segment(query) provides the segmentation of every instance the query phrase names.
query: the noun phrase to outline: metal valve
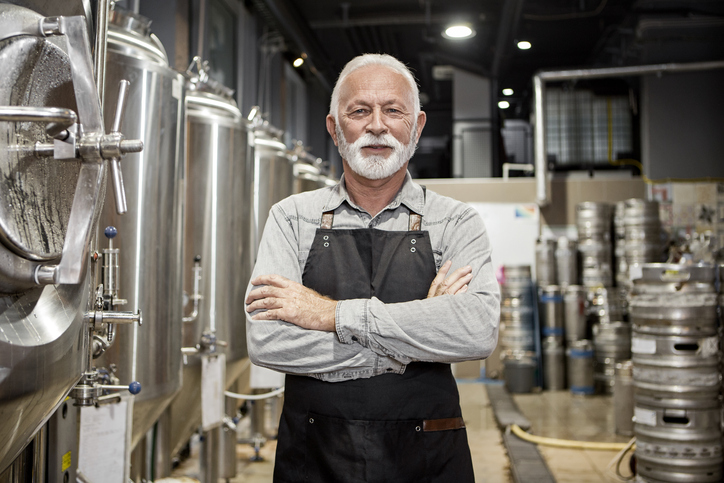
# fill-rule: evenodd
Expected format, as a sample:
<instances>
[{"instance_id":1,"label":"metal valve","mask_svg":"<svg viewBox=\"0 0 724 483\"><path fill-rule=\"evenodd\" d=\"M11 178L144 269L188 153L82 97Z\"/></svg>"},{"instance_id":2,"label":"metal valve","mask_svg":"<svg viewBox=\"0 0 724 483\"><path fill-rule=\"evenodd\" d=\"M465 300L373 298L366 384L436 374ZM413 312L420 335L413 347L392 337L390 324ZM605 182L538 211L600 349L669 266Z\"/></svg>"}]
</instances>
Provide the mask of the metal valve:
<instances>
[{"instance_id":1,"label":"metal valve","mask_svg":"<svg viewBox=\"0 0 724 483\"><path fill-rule=\"evenodd\" d=\"M213 354L217 352L217 347L228 347L228 342L218 340L215 331L205 330L202 334L197 344L193 347L186 347L182 348L182 354L185 356L207 354Z\"/></svg>"},{"instance_id":2,"label":"metal valve","mask_svg":"<svg viewBox=\"0 0 724 483\"><path fill-rule=\"evenodd\" d=\"M191 314L182 318L183 323L190 323L197 320L199 312L199 301L204 298L200 293L200 289L201 273L202 269L201 264L201 256L197 254L194 258L193 274L194 273L193 293L190 298L193 303L193 309Z\"/></svg>"},{"instance_id":3,"label":"metal valve","mask_svg":"<svg viewBox=\"0 0 724 483\"><path fill-rule=\"evenodd\" d=\"M101 378L108 378L108 376L103 374L99 370L95 369L84 373L80 381L71 391L70 396L75 399L74 406L97 406L120 401L120 394L117 392L108 394L109 391L121 391L128 390L131 394L135 395L140 393L142 388L138 381L133 381L129 385L111 384L103 384Z\"/></svg>"}]
</instances>

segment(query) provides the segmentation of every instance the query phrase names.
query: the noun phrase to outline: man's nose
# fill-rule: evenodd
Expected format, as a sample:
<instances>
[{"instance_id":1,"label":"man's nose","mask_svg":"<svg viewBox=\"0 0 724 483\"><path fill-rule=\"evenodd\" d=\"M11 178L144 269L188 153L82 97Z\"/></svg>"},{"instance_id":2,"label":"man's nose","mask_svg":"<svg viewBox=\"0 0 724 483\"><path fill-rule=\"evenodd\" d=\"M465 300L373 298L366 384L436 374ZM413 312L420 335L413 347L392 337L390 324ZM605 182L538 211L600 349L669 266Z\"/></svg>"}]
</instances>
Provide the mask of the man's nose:
<instances>
[{"instance_id":1,"label":"man's nose","mask_svg":"<svg viewBox=\"0 0 724 483\"><path fill-rule=\"evenodd\" d=\"M384 121L383 112L379 109L374 109L371 114L367 127L367 131L376 136L387 133L388 129Z\"/></svg>"}]
</instances>

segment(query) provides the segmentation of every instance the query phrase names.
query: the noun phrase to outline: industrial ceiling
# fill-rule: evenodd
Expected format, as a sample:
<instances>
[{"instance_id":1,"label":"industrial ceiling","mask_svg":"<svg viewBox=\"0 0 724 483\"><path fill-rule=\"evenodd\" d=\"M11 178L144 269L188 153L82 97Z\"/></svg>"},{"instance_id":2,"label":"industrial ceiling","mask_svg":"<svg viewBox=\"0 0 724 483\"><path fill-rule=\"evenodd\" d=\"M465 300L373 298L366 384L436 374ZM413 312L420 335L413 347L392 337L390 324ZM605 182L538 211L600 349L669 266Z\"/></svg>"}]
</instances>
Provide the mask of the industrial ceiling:
<instances>
[{"instance_id":1,"label":"industrial ceiling","mask_svg":"<svg viewBox=\"0 0 724 483\"><path fill-rule=\"evenodd\" d=\"M713 60L724 60L724 0L347 0L249 0L250 5L269 25L284 37L288 57L306 54L305 74L329 88L346 62L359 53L375 52L392 54L411 67L418 80L425 110L451 110L451 82L439 74L441 66L451 66L492 78L495 98L503 99L502 88L512 88L515 94L506 98L512 104L505 117L528 119L532 96L531 78L536 71L565 68L599 67ZM452 22L464 22L472 26L476 34L473 38L462 40L447 39L440 34ZM529 41L532 46L529 50L519 50L516 45L521 40Z\"/></svg>"}]
</instances>

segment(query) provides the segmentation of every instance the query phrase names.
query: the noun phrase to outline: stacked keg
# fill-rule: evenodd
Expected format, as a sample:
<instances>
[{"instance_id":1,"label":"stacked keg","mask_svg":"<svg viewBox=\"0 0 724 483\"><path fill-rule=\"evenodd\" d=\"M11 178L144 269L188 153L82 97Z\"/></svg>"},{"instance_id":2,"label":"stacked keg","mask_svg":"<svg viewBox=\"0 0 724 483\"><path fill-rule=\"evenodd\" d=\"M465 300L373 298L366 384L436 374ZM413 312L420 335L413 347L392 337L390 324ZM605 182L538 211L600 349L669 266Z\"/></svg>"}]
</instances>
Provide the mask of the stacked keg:
<instances>
[{"instance_id":1,"label":"stacked keg","mask_svg":"<svg viewBox=\"0 0 724 483\"><path fill-rule=\"evenodd\" d=\"M615 251L617 256L616 265L617 270L616 279L623 300L626 301L631 288L630 273L630 267L648 263L661 261L662 253L661 235L662 231L660 219L658 202L632 198L622 202L624 214L620 215L621 203L617 204L616 246ZM624 316L628 313L627 304L623 304ZM623 240L619 238L623 231Z\"/></svg>"},{"instance_id":2,"label":"stacked keg","mask_svg":"<svg viewBox=\"0 0 724 483\"><path fill-rule=\"evenodd\" d=\"M564 315L563 298L560 287L556 285L547 285L539 288L539 299L542 339L542 359L543 389L548 390L562 390L566 388L564 329Z\"/></svg>"},{"instance_id":3,"label":"stacked keg","mask_svg":"<svg viewBox=\"0 0 724 483\"><path fill-rule=\"evenodd\" d=\"M538 239L536 243L536 277L538 286L539 308L541 327L541 350L543 385L543 389L550 390L561 390L565 388L565 351L563 333L563 300L560 288L557 284L557 261L556 257L557 241L552 239Z\"/></svg>"},{"instance_id":4,"label":"stacked keg","mask_svg":"<svg viewBox=\"0 0 724 483\"><path fill-rule=\"evenodd\" d=\"M535 385L535 375L537 364L535 353L534 295L532 283L530 266L509 266L503 266L503 277L500 284L501 292L501 314L499 343L501 347L501 356L503 360L504 378L509 391L515 393L523 393L530 392Z\"/></svg>"},{"instance_id":5,"label":"stacked keg","mask_svg":"<svg viewBox=\"0 0 724 483\"><path fill-rule=\"evenodd\" d=\"M557 240L555 250L555 257L556 276L557 284L562 287L569 286L578 285L578 275L579 271L578 264L578 247L576 241L563 236Z\"/></svg>"},{"instance_id":6,"label":"stacked keg","mask_svg":"<svg viewBox=\"0 0 724 483\"><path fill-rule=\"evenodd\" d=\"M631 331L630 324L622 321L622 303L618 292L612 288L598 287L589 289L589 306L588 315L591 323L595 356L594 368L596 393L611 395L613 391L616 364L631 358Z\"/></svg>"},{"instance_id":7,"label":"stacked keg","mask_svg":"<svg viewBox=\"0 0 724 483\"><path fill-rule=\"evenodd\" d=\"M636 450L638 480L644 482L719 482L722 478L722 449L719 356L719 338L717 326L717 301L715 267L711 265L695 265L689 266L653 263L641 265L634 277L630 305L630 315L633 326L632 348Z\"/></svg>"},{"instance_id":8,"label":"stacked keg","mask_svg":"<svg viewBox=\"0 0 724 483\"><path fill-rule=\"evenodd\" d=\"M556 273L556 253L557 241L550 239L539 239L536 242L536 278L538 286L555 285L557 280Z\"/></svg>"},{"instance_id":9,"label":"stacked keg","mask_svg":"<svg viewBox=\"0 0 724 483\"><path fill-rule=\"evenodd\" d=\"M614 223L614 237L613 241L614 249L614 278L621 299L623 303L622 307L625 315L627 315L627 300L630 289L630 280L628 266L625 251L625 213L626 201L618 201L615 206L613 219Z\"/></svg>"},{"instance_id":10,"label":"stacked keg","mask_svg":"<svg viewBox=\"0 0 724 483\"><path fill-rule=\"evenodd\" d=\"M603 286L608 287L613 286L611 227L612 214L610 204L598 202L583 202L576 205L576 224L578 232L578 250L580 254L581 266L581 281L584 286L589 287Z\"/></svg>"}]
</instances>

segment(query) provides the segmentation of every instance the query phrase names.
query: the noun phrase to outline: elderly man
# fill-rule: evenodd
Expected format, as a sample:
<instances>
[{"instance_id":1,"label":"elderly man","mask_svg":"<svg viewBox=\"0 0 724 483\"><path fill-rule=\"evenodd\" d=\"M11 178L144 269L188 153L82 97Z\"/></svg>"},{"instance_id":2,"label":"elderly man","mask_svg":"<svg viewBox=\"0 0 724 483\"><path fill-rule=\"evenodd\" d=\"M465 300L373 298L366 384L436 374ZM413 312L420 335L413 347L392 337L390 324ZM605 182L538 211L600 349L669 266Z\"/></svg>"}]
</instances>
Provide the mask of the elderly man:
<instances>
[{"instance_id":1,"label":"elderly man","mask_svg":"<svg viewBox=\"0 0 724 483\"><path fill-rule=\"evenodd\" d=\"M490 259L491 250L481 217L469 206L426 190L412 181L406 169L426 121L414 78L404 65L389 55L366 54L350 61L340 75L333 92L327 128L343 158L344 174L336 186L291 196L271 208L246 300L249 355L253 363L286 373L286 395L279 431L274 477L276 482L474 482L472 464L456 386L449 363L488 357L497 343L499 294Z\"/></svg>"}]
</instances>

